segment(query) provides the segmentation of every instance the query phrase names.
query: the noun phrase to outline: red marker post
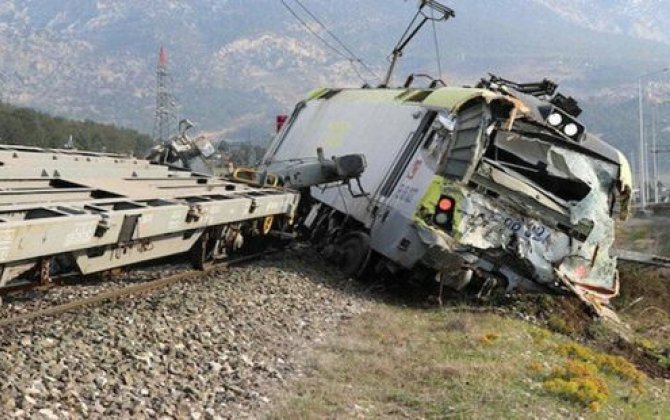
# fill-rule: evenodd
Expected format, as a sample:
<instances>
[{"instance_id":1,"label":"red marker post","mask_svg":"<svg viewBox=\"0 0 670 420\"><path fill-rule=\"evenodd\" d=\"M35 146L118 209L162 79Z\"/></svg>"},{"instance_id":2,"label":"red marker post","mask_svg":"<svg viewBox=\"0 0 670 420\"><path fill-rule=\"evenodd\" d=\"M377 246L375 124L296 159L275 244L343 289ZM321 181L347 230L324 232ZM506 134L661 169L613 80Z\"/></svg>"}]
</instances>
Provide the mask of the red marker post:
<instances>
[{"instance_id":1,"label":"red marker post","mask_svg":"<svg viewBox=\"0 0 670 420\"><path fill-rule=\"evenodd\" d=\"M283 127L287 121L288 119L288 115L277 115L276 118L276 132L278 133Z\"/></svg>"}]
</instances>

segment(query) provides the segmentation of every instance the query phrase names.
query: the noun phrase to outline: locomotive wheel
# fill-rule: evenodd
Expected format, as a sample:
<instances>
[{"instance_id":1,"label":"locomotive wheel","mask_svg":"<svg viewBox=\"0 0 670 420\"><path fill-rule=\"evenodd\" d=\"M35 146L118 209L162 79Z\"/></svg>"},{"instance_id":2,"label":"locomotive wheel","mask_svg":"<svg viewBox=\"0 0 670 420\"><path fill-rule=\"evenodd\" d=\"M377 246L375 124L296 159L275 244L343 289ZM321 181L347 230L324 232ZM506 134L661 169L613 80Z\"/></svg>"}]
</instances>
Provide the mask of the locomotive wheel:
<instances>
[{"instance_id":1,"label":"locomotive wheel","mask_svg":"<svg viewBox=\"0 0 670 420\"><path fill-rule=\"evenodd\" d=\"M268 216L263 219L262 226L262 232L261 230L262 235L268 235L270 232L272 228L274 221L274 217L272 216Z\"/></svg>"},{"instance_id":2,"label":"locomotive wheel","mask_svg":"<svg viewBox=\"0 0 670 420\"><path fill-rule=\"evenodd\" d=\"M321 250L327 241L328 239L328 220L326 217L322 217L316 221L316 225L310 233L309 235L309 239L315 246L317 250Z\"/></svg>"},{"instance_id":3,"label":"locomotive wheel","mask_svg":"<svg viewBox=\"0 0 670 420\"><path fill-rule=\"evenodd\" d=\"M336 243L336 252L337 256L336 261L340 269L345 275L357 278L362 274L370 259L371 252L370 245L370 238L365 232L353 232L343 235Z\"/></svg>"},{"instance_id":4,"label":"locomotive wheel","mask_svg":"<svg viewBox=\"0 0 670 420\"><path fill-rule=\"evenodd\" d=\"M212 266L214 260L213 255L213 247L210 241L210 231L205 231L194 245L190 252L190 260L193 267L199 270L204 270Z\"/></svg>"}]
</instances>

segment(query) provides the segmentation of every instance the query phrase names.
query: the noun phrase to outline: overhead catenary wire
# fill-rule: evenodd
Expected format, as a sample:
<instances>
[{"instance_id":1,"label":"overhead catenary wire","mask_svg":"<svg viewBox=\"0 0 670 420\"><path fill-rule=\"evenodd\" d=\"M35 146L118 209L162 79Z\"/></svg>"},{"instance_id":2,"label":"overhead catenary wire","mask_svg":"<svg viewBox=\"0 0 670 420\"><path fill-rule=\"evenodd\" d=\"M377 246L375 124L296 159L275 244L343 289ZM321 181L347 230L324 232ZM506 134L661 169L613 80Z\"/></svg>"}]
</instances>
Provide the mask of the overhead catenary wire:
<instances>
[{"instance_id":1,"label":"overhead catenary wire","mask_svg":"<svg viewBox=\"0 0 670 420\"><path fill-rule=\"evenodd\" d=\"M401 37L397 43L395 48L393 49L396 50L401 49L402 46L415 23L421 14L421 13L420 9L414 16L412 20L405 30Z\"/></svg>"},{"instance_id":2,"label":"overhead catenary wire","mask_svg":"<svg viewBox=\"0 0 670 420\"><path fill-rule=\"evenodd\" d=\"M282 4L301 25L324 44L324 45L330 49L336 54L342 58L349 59L349 57L345 54L335 47L320 35L307 24L307 22L298 15L293 8L287 4L285 0L281 0Z\"/></svg>"},{"instance_id":3,"label":"overhead catenary wire","mask_svg":"<svg viewBox=\"0 0 670 420\"><path fill-rule=\"evenodd\" d=\"M432 25L434 42L438 74L438 79L442 80L443 76L442 70L441 57L440 46L436 26L436 22L434 16L434 12L431 8L431 21Z\"/></svg>"},{"instance_id":4,"label":"overhead catenary wire","mask_svg":"<svg viewBox=\"0 0 670 420\"><path fill-rule=\"evenodd\" d=\"M355 62L363 65L363 61L354 55L346 47L345 49L350 55L343 52L322 36L309 25L285 0L281 0L282 4L287 10L305 29L319 40L329 49L338 56L348 61L356 74L361 81L367 84L368 82L356 67ZM327 29L320 21L316 21L332 36L333 36L332 32ZM314 16L311 12L307 12L311 17L316 20ZM304 10L307 9L300 3L299 3ZM367 68L367 64L363 67Z\"/></svg>"},{"instance_id":5,"label":"overhead catenary wire","mask_svg":"<svg viewBox=\"0 0 670 420\"><path fill-rule=\"evenodd\" d=\"M354 60L359 64L372 76L378 79L381 79L379 75L370 68L365 61L358 56L334 33L330 29L309 9L299 0L294 0L295 3L309 16L329 35L349 54L350 59Z\"/></svg>"}]
</instances>

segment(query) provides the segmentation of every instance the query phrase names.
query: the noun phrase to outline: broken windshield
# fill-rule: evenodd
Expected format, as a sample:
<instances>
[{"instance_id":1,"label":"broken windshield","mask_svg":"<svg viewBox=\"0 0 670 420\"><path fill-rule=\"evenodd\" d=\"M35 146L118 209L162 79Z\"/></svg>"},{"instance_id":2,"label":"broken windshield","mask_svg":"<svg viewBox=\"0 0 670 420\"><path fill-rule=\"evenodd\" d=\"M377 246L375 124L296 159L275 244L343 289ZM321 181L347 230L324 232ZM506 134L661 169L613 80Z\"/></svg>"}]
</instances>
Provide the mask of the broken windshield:
<instances>
[{"instance_id":1,"label":"broken windshield","mask_svg":"<svg viewBox=\"0 0 670 420\"><path fill-rule=\"evenodd\" d=\"M612 190L618 175L618 169L616 165L538 140L515 133L501 131L497 133L495 140L487 150L485 157L498 163L508 170L522 176L531 183L567 204L580 202L586 198L594 189L608 197Z\"/></svg>"},{"instance_id":2,"label":"broken windshield","mask_svg":"<svg viewBox=\"0 0 670 420\"><path fill-rule=\"evenodd\" d=\"M428 167L437 172L439 163L445 153L448 149L451 141L455 122L453 117L449 114L445 112L440 112L431 127L431 130L427 136L423 146L424 153L423 153L425 161Z\"/></svg>"}]
</instances>

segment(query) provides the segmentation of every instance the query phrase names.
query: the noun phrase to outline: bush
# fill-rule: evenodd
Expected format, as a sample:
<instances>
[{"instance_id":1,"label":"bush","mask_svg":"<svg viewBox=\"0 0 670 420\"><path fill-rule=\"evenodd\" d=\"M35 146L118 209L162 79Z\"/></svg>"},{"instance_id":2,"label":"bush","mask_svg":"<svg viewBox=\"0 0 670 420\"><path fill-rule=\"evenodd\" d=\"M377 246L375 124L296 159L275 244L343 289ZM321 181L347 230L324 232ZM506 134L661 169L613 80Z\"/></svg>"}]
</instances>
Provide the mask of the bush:
<instances>
[{"instance_id":1,"label":"bush","mask_svg":"<svg viewBox=\"0 0 670 420\"><path fill-rule=\"evenodd\" d=\"M621 378L632 382L638 391L642 391L642 387L646 378L645 374L637 369L634 365L622 357L602 353L598 353L582 345L575 343L570 343L559 346L558 352L562 354L586 362L590 363L597 367L602 372L614 374Z\"/></svg>"},{"instance_id":2,"label":"bush","mask_svg":"<svg viewBox=\"0 0 670 420\"><path fill-rule=\"evenodd\" d=\"M544 380L544 389L549 392L560 396L571 401L577 402L594 411L599 411L602 406L609 398L609 389L606 382L601 378L597 376L598 368L592 364L573 360L568 360L564 366L554 369L550 375Z\"/></svg>"}]
</instances>

